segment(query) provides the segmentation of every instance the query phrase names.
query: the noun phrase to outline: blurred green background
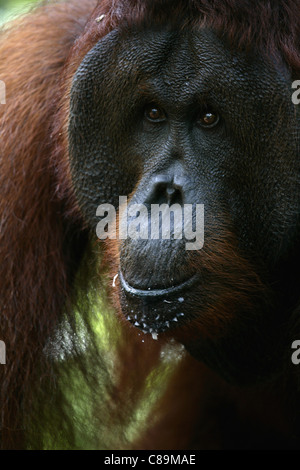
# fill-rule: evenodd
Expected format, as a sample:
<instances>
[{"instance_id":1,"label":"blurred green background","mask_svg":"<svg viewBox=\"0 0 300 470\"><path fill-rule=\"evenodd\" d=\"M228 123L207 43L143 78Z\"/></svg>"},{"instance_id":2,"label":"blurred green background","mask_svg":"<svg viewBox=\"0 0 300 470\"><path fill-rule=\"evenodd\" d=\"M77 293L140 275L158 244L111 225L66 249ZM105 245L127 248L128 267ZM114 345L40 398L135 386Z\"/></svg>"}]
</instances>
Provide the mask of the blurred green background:
<instances>
[{"instance_id":1,"label":"blurred green background","mask_svg":"<svg viewBox=\"0 0 300 470\"><path fill-rule=\"evenodd\" d=\"M37 0L0 0L0 24L27 10L36 3L37 3Z\"/></svg>"}]
</instances>

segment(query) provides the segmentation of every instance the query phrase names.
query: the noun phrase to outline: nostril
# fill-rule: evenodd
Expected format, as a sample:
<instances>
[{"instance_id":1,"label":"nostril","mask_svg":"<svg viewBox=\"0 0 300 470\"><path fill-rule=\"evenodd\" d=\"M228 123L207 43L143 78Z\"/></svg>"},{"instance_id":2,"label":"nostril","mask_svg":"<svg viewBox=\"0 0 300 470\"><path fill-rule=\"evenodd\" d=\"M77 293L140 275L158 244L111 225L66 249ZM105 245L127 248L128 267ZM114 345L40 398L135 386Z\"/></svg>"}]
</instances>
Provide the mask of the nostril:
<instances>
[{"instance_id":1,"label":"nostril","mask_svg":"<svg viewBox=\"0 0 300 470\"><path fill-rule=\"evenodd\" d=\"M180 190L173 187L168 186L166 189L166 195L169 206L170 205L177 203L182 203L182 195Z\"/></svg>"},{"instance_id":2,"label":"nostril","mask_svg":"<svg viewBox=\"0 0 300 470\"><path fill-rule=\"evenodd\" d=\"M173 187L168 186L166 189L166 193L167 199L169 204L171 204L171 202L173 198L176 191Z\"/></svg>"},{"instance_id":3,"label":"nostril","mask_svg":"<svg viewBox=\"0 0 300 470\"><path fill-rule=\"evenodd\" d=\"M182 205L183 201L183 193L182 186L173 180L173 177L166 175L157 175L153 181L152 189L146 202L150 204L162 204L166 203L170 205L177 203Z\"/></svg>"},{"instance_id":4,"label":"nostril","mask_svg":"<svg viewBox=\"0 0 300 470\"><path fill-rule=\"evenodd\" d=\"M182 202L182 192L171 184L159 183L156 187L154 192L155 196L155 202L161 204L166 203L170 205L177 203L181 204Z\"/></svg>"},{"instance_id":5,"label":"nostril","mask_svg":"<svg viewBox=\"0 0 300 470\"><path fill-rule=\"evenodd\" d=\"M172 188L167 185L169 184L163 183L159 183L155 186L154 195L154 203L162 204L165 203L169 203L170 199L172 196Z\"/></svg>"}]
</instances>

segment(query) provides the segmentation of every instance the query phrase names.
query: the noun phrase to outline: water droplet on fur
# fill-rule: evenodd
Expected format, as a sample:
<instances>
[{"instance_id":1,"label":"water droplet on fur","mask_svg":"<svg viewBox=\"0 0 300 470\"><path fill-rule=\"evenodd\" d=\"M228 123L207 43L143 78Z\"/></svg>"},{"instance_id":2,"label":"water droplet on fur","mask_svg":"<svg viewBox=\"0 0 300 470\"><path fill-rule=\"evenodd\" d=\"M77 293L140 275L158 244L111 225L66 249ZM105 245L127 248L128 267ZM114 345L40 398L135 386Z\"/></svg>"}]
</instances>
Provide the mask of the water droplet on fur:
<instances>
[{"instance_id":1,"label":"water droplet on fur","mask_svg":"<svg viewBox=\"0 0 300 470\"><path fill-rule=\"evenodd\" d=\"M116 274L113 279L112 287L115 288L116 286L116 279L118 278L118 274Z\"/></svg>"}]
</instances>

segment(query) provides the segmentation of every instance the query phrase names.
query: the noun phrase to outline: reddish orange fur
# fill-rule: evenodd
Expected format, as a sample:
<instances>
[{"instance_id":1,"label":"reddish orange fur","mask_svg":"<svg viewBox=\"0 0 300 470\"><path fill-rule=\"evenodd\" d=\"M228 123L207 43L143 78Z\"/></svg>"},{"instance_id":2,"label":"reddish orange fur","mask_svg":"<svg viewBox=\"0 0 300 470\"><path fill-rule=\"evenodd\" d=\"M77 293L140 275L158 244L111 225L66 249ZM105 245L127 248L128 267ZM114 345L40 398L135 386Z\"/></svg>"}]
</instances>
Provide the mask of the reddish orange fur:
<instances>
[{"instance_id":1,"label":"reddish orange fur","mask_svg":"<svg viewBox=\"0 0 300 470\"><path fill-rule=\"evenodd\" d=\"M1 224L0 244L1 312L0 335L7 344L8 367L2 367L0 388L2 428L2 445L9 448L21 446L22 441L19 408L23 395L33 390L36 382L41 386L48 373L46 368L40 377L35 373L44 369L37 364L46 340L53 331L70 288L67 270L68 254L64 252L63 245L66 232L63 207L67 203L56 198L57 177L53 171L49 157L52 151L51 132L60 89L59 77L75 38L80 34L86 18L91 12L91 2L76 2L46 7L33 13L24 20L18 20L12 29L5 30L0 37L0 75L7 88L7 106L0 106L1 148L0 171L1 198L0 202ZM65 151L61 156L62 162L68 156Z\"/></svg>"}]
</instances>

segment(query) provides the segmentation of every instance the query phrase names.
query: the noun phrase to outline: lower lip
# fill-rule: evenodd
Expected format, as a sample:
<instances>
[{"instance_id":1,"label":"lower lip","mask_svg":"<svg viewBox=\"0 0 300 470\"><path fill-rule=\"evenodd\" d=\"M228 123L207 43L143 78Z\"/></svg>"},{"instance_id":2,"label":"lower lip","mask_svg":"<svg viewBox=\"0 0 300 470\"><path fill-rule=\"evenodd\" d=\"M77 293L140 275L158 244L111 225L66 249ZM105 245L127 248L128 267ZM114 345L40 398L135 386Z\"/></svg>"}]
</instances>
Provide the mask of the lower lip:
<instances>
[{"instance_id":1,"label":"lower lip","mask_svg":"<svg viewBox=\"0 0 300 470\"><path fill-rule=\"evenodd\" d=\"M158 299L162 297L177 295L191 287L196 283L198 279L198 275L195 275L186 281L178 285L163 289L153 289L149 288L148 290L143 290L135 288L129 285L125 279L121 271L120 270L119 277L121 286L125 293L133 297L146 298L153 298Z\"/></svg>"}]
</instances>

